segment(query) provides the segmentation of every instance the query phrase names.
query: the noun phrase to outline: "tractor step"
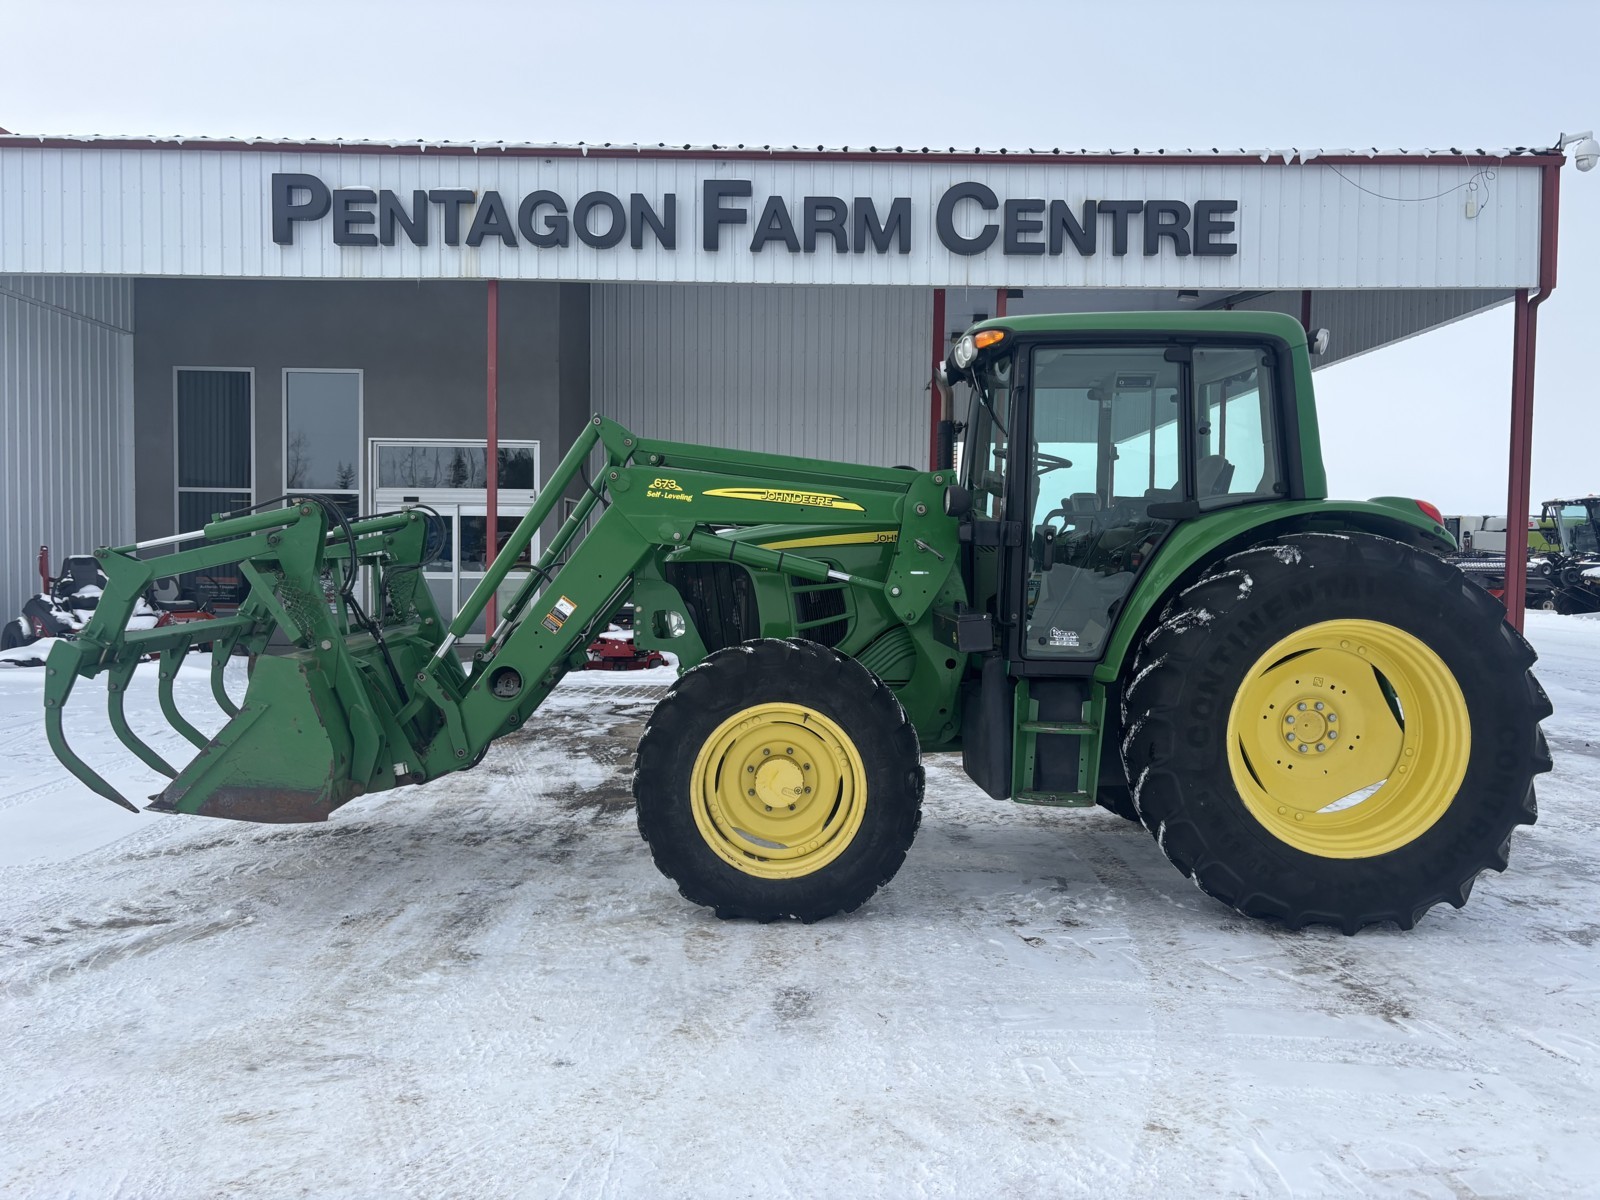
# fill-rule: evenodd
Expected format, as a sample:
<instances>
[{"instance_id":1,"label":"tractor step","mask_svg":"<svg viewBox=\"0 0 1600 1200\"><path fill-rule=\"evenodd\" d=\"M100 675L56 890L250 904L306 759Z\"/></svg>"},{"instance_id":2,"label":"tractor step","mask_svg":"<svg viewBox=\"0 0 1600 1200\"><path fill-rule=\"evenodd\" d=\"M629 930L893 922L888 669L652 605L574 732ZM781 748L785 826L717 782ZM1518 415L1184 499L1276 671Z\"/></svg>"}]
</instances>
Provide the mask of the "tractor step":
<instances>
[{"instance_id":1,"label":"tractor step","mask_svg":"<svg viewBox=\"0 0 1600 1200\"><path fill-rule=\"evenodd\" d=\"M1096 726L1083 723L1062 723L1031 721L1024 721L1020 727L1022 732L1027 733L1073 736L1083 736L1097 733Z\"/></svg>"},{"instance_id":2,"label":"tractor step","mask_svg":"<svg viewBox=\"0 0 1600 1200\"><path fill-rule=\"evenodd\" d=\"M1017 793L1014 798L1017 803L1041 806L1078 808L1095 806L1096 801L1094 795L1083 792L1047 792L1028 791Z\"/></svg>"}]
</instances>

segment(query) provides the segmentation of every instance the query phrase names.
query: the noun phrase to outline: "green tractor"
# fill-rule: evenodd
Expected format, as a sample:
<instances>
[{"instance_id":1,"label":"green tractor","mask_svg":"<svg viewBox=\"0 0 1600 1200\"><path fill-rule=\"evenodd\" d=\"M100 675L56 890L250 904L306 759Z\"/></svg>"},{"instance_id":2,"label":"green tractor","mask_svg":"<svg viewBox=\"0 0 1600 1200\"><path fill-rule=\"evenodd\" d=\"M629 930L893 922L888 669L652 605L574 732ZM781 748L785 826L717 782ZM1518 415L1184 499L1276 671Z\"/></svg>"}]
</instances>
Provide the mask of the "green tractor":
<instances>
[{"instance_id":1,"label":"green tractor","mask_svg":"<svg viewBox=\"0 0 1600 1200\"><path fill-rule=\"evenodd\" d=\"M633 784L641 835L684 896L727 917L814 920L855 909L897 873L921 820L924 751L959 752L967 774L994 799L1032 805L1102 806L1143 825L1179 871L1236 911L1289 925L1412 924L1437 902L1463 905L1480 871L1504 869L1512 831L1536 818L1533 777L1551 766L1539 724L1552 707L1528 670L1536 657L1493 600L1440 557L1455 548L1433 507L1413 500L1327 501L1306 336L1294 320L1265 313L1026 316L975 325L943 365L943 385L971 393L958 466L921 473L651 441L595 416L459 613L439 615L421 576L430 519L417 508L348 521L331 502L301 496L151 543L99 551L109 584L89 627L51 650L44 702L54 752L91 789L134 808L67 746L61 714L77 679L106 673L112 727L167 783L149 809L260 821L318 821L352 798L474 767L497 738L523 728L611 616L631 602L637 643L677 654L683 672L656 708L639 745ZM153 578L236 562L252 589L236 614L194 627L126 632L126 611ZM129 729L121 700L140 660L158 657L163 713L199 750L178 770ZM209 740L177 713L171 683L184 653L201 637L212 646L213 695L232 719ZM479 648L465 659L456 648L572 485L581 495ZM256 655L242 705L226 694L222 669L236 650Z\"/></svg>"}]
</instances>

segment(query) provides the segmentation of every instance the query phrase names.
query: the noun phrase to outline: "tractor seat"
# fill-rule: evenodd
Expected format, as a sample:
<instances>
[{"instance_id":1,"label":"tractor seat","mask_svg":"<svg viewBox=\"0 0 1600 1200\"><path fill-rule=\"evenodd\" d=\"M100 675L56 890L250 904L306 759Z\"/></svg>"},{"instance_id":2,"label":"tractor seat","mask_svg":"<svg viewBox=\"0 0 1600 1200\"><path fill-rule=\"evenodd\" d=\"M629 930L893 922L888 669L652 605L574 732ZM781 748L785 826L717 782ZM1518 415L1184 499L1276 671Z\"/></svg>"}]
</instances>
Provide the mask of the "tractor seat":
<instances>
[{"instance_id":1,"label":"tractor seat","mask_svg":"<svg viewBox=\"0 0 1600 1200\"><path fill-rule=\"evenodd\" d=\"M1196 476L1196 496L1200 498L1227 494L1235 468L1222 454L1212 454L1201 457L1197 465Z\"/></svg>"}]
</instances>

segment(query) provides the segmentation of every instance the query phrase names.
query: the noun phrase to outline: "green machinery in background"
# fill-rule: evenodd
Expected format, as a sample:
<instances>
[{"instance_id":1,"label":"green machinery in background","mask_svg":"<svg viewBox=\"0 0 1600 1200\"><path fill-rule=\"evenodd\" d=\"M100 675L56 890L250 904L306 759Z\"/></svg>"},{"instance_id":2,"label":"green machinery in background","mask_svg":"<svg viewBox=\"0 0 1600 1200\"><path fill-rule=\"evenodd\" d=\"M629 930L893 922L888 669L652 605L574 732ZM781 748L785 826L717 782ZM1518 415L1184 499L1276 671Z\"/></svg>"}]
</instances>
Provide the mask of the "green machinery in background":
<instances>
[{"instance_id":1,"label":"green machinery in background","mask_svg":"<svg viewBox=\"0 0 1600 1200\"><path fill-rule=\"evenodd\" d=\"M941 373L970 399L958 467L918 473L648 440L598 416L570 449L459 613L437 613L422 577L430 520L419 508L349 521L317 497L295 497L170 538L98 552L109 582L90 627L51 649L44 704L56 755L94 791L133 808L66 744L61 715L78 679L105 674L113 728L147 765L170 780L150 809L260 821L319 821L352 798L472 768L498 738L536 723L540 704L624 603L634 605L636 640L677 654L683 672L648 722L633 777L639 824L657 863L687 897L727 916L813 920L857 907L897 872L921 820L922 750L960 751L968 775L994 798L1035 805L1102 806L1146 826L1179 870L1238 911L1291 924L1411 924L1436 902L1462 904L1481 870L1503 868L1512 829L1535 818L1532 777L1550 764L1538 723L1551 707L1528 670L1535 657L1493 600L1440 558L1454 547L1431 506L1405 499L1327 501L1305 332L1273 314L1209 313L1024 317L983 322L962 338ZM237 562L251 590L236 614L198 625L126 633L126 615L152 579ZM182 769L166 762L128 727L121 701L140 662L155 658L164 715L199 751ZM211 644L213 694L232 719L208 740L177 712L171 684L184 655L200 640ZM584 490L479 648L464 660L457 646L578 480ZM255 656L245 698L234 705L222 669L235 651Z\"/></svg>"}]
</instances>

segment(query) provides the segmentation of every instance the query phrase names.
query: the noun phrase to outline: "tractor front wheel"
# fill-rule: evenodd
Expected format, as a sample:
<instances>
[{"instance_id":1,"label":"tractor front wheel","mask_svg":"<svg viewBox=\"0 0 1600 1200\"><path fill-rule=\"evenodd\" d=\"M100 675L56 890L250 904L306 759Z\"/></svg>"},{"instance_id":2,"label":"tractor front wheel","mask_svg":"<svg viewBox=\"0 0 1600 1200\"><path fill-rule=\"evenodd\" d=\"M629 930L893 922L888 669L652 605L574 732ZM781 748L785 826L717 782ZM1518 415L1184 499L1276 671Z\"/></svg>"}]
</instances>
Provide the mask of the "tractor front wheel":
<instances>
[{"instance_id":1,"label":"tractor front wheel","mask_svg":"<svg viewBox=\"0 0 1600 1200\"><path fill-rule=\"evenodd\" d=\"M859 907L898 871L919 825L924 778L916 734L893 693L859 663L813 642L762 640L722 649L682 676L655 709L639 745L633 784L639 827L659 869L678 884L681 895L728 918L816 920Z\"/></svg>"},{"instance_id":2,"label":"tractor front wheel","mask_svg":"<svg viewBox=\"0 0 1600 1200\"><path fill-rule=\"evenodd\" d=\"M1551 766L1539 723L1552 707L1529 670L1536 656L1488 595L1445 562L1392 540L1357 533L1296 535L1231 556L1172 602L1141 648L1124 701L1124 759L1139 815L1171 861L1203 890L1249 916L1278 919L1290 927L1326 922L1351 933L1386 920L1408 929L1437 902L1461 907L1482 870L1504 870L1512 831L1536 819L1533 777Z\"/></svg>"}]
</instances>

